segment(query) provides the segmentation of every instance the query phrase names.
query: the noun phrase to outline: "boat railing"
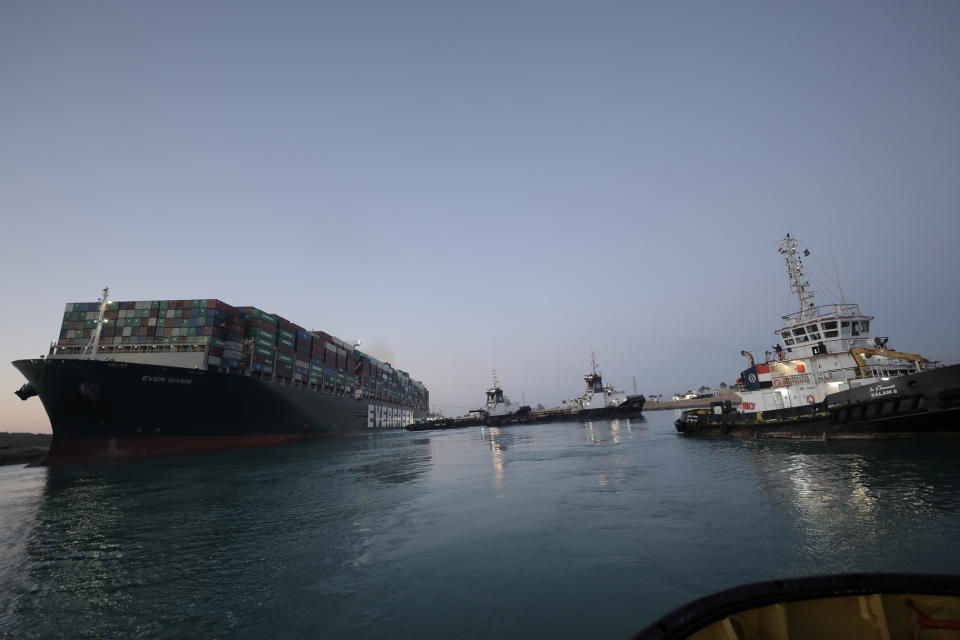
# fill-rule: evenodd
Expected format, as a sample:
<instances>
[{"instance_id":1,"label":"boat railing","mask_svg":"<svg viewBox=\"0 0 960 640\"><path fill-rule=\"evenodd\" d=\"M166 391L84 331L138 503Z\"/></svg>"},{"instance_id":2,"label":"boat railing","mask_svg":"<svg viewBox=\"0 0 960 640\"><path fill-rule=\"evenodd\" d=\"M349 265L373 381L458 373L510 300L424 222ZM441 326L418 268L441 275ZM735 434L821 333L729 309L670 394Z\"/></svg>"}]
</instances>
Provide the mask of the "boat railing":
<instances>
[{"instance_id":1,"label":"boat railing","mask_svg":"<svg viewBox=\"0 0 960 640\"><path fill-rule=\"evenodd\" d=\"M833 315L843 316L856 315L860 315L859 304L841 303L834 303L836 304L821 305L790 314L782 317L785 323L799 322L822 316Z\"/></svg>"}]
</instances>

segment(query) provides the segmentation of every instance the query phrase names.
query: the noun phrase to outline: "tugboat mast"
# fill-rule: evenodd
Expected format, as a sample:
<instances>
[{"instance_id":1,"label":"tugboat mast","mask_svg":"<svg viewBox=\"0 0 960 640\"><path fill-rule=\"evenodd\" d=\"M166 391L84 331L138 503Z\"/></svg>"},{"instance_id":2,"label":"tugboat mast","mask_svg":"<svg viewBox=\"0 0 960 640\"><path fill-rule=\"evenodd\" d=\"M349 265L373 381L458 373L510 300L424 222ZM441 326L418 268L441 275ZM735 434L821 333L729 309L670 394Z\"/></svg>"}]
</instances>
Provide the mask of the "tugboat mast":
<instances>
[{"instance_id":1,"label":"tugboat mast","mask_svg":"<svg viewBox=\"0 0 960 640\"><path fill-rule=\"evenodd\" d=\"M102 328L105 321L104 317L107 306L109 303L109 288L105 287L102 292L102 296L99 301L100 302L98 318L90 341L84 349L84 353L90 352L90 360L96 360Z\"/></svg>"},{"instance_id":2,"label":"tugboat mast","mask_svg":"<svg viewBox=\"0 0 960 640\"><path fill-rule=\"evenodd\" d=\"M812 301L814 296L814 291L806 289L811 285L805 278L803 266L796 239L791 237L789 232L781 242L779 251L784 257L785 263L792 293L796 294L799 304L799 313L798 320L803 321L817 316L815 306ZM809 250L803 250L803 255L809 255Z\"/></svg>"}]
</instances>

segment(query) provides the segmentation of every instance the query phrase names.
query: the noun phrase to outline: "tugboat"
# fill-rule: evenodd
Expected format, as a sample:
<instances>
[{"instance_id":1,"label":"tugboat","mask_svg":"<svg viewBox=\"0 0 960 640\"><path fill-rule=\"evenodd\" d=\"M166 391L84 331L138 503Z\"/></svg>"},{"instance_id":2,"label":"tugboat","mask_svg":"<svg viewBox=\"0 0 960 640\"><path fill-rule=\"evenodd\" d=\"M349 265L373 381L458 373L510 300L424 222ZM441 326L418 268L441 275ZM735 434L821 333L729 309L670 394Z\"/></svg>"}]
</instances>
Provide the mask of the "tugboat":
<instances>
[{"instance_id":1,"label":"tugboat","mask_svg":"<svg viewBox=\"0 0 960 640\"><path fill-rule=\"evenodd\" d=\"M783 325L775 331L781 339L759 364L751 353L742 351L749 367L742 372L737 388L742 401L739 407L715 402L711 408L684 411L674 425L679 433L690 436L731 436L801 438L853 438L939 436L960 436L960 365L942 366L919 355L890 348L887 337L872 337L870 331L873 317L861 313L858 305L845 302L821 306L813 304L814 293L805 277L802 258L811 254L787 233L778 250L784 258L791 289L799 304L799 311L782 317Z\"/></svg>"},{"instance_id":2,"label":"tugboat","mask_svg":"<svg viewBox=\"0 0 960 640\"><path fill-rule=\"evenodd\" d=\"M530 413L530 407L518 405L506 397L501 387L495 370L492 370L492 386L486 390L486 399L483 408L471 409L466 416L455 418L442 418L417 422L406 427L409 431L415 431L456 428L485 425L498 425L518 422Z\"/></svg>"},{"instance_id":3,"label":"tugboat","mask_svg":"<svg viewBox=\"0 0 960 640\"><path fill-rule=\"evenodd\" d=\"M641 395L631 396L609 384L604 385L602 375L598 370L595 353L591 353L591 371L583 376L586 386L585 393L581 396L563 403L565 409L575 413L580 419L641 413L645 402L645 397Z\"/></svg>"},{"instance_id":4,"label":"tugboat","mask_svg":"<svg viewBox=\"0 0 960 640\"><path fill-rule=\"evenodd\" d=\"M494 370L493 386L486 391L486 402L483 408L471 410L467 416L415 422L405 428L411 431L418 431L479 426L500 426L569 421L592 420L606 418L641 418L645 399L643 395L628 396L611 385L604 385L594 357L592 372L585 375L584 379L587 385L585 394L569 401L564 401L561 408L532 411L529 406L518 406L505 397Z\"/></svg>"},{"instance_id":5,"label":"tugboat","mask_svg":"<svg viewBox=\"0 0 960 640\"><path fill-rule=\"evenodd\" d=\"M518 405L505 396L500 384L495 370L492 370L492 377L493 384L486 392L486 400L483 409L476 411L486 417L499 416L503 416L517 413L524 408Z\"/></svg>"}]
</instances>

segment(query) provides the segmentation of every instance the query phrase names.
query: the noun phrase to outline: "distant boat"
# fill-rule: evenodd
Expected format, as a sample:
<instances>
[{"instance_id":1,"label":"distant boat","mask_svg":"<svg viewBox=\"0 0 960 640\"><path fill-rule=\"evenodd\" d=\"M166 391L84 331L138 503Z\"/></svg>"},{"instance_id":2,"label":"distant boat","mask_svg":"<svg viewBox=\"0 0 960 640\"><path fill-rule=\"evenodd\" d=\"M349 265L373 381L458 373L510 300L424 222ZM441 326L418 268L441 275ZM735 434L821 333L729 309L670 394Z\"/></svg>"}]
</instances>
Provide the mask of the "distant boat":
<instances>
[{"instance_id":1,"label":"distant boat","mask_svg":"<svg viewBox=\"0 0 960 640\"><path fill-rule=\"evenodd\" d=\"M628 396L609 385L604 385L594 357L592 371L583 377L588 387L583 395L565 403L562 408L533 411L529 406L517 405L506 398L494 371L493 385L486 390L486 401L483 408L471 410L466 417L419 421L406 427L410 431L457 428L473 426L497 426L579 420L628 417L641 417L646 398L642 395Z\"/></svg>"}]
</instances>

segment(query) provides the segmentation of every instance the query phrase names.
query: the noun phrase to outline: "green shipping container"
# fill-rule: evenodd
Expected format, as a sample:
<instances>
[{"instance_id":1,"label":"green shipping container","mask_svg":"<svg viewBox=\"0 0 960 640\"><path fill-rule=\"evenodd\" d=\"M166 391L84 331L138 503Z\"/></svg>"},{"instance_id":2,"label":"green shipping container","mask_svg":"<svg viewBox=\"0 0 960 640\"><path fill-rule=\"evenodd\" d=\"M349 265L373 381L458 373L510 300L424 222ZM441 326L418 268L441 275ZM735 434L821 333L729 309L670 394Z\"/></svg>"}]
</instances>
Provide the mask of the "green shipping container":
<instances>
[{"instance_id":1,"label":"green shipping container","mask_svg":"<svg viewBox=\"0 0 960 640\"><path fill-rule=\"evenodd\" d=\"M249 317L261 319L271 324L276 324L276 318L266 313L261 310L255 308L251 308L248 312Z\"/></svg>"},{"instance_id":2,"label":"green shipping container","mask_svg":"<svg viewBox=\"0 0 960 640\"><path fill-rule=\"evenodd\" d=\"M285 354L281 352L276 352L276 359L286 364L290 365L294 365L294 359L292 355Z\"/></svg>"},{"instance_id":3,"label":"green shipping container","mask_svg":"<svg viewBox=\"0 0 960 640\"><path fill-rule=\"evenodd\" d=\"M276 340L276 334L272 332L256 327L250 327L247 331L247 336L255 338L262 339L263 342L270 344L275 344Z\"/></svg>"}]
</instances>

